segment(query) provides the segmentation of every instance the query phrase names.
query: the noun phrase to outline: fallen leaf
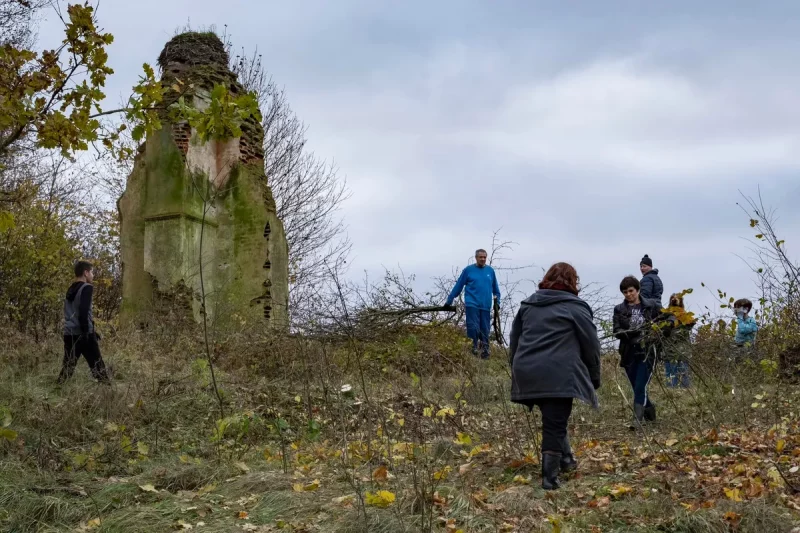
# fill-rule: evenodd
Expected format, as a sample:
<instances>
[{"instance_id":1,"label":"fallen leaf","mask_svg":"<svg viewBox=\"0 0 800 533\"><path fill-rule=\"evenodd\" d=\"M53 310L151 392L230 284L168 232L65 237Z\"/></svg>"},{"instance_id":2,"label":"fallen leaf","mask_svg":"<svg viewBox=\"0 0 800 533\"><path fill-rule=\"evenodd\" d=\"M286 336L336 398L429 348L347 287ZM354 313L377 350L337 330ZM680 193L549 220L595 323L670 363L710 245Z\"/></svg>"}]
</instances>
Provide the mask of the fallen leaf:
<instances>
[{"instance_id":1,"label":"fallen leaf","mask_svg":"<svg viewBox=\"0 0 800 533\"><path fill-rule=\"evenodd\" d=\"M320 487L320 483L319 479L314 479L310 484L297 483L293 484L292 487L293 491L298 492L307 492L316 491Z\"/></svg>"},{"instance_id":2,"label":"fallen leaf","mask_svg":"<svg viewBox=\"0 0 800 533\"><path fill-rule=\"evenodd\" d=\"M607 507L610 503L610 497L605 496L600 498L591 500L588 504L589 507L594 508L600 508Z\"/></svg>"},{"instance_id":3,"label":"fallen leaf","mask_svg":"<svg viewBox=\"0 0 800 533\"><path fill-rule=\"evenodd\" d=\"M786 442L786 441L782 439L777 441L776 445L776 449L777 453L781 454L784 448L785 448Z\"/></svg>"},{"instance_id":4,"label":"fallen leaf","mask_svg":"<svg viewBox=\"0 0 800 533\"><path fill-rule=\"evenodd\" d=\"M246 473L250 472L250 467L243 462L239 461L241 462L236 462L235 465L238 469L244 473Z\"/></svg>"},{"instance_id":5,"label":"fallen leaf","mask_svg":"<svg viewBox=\"0 0 800 533\"><path fill-rule=\"evenodd\" d=\"M388 469L384 466L380 466L372 473L373 480L381 482L387 481L388 477Z\"/></svg>"},{"instance_id":6,"label":"fallen leaf","mask_svg":"<svg viewBox=\"0 0 800 533\"><path fill-rule=\"evenodd\" d=\"M733 501L738 502L743 501L740 490L737 488L724 488L724 492L727 498Z\"/></svg>"},{"instance_id":7,"label":"fallen leaf","mask_svg":"<svg viewBox=\"0 0 800 533\"><path fill-rule=\"evenodd\" d=\"M239 511L237 515L237 518L243 520L245 520L249 518L249 513L246 511Z\"/></svg>"},{"instance_id":8,"label":"fallen leaf","mask_svg":"<svg viewBox=\"0 0 800 533\"><path fill-rule=\"evenodd\" d=\"M355 499L355 495L351 494L335 498L331 499L334 504L348 505L352 504Z\"/></svg>"},{"instance_id":9,"label":"fallen leaf","mask_svg":"<svg viewBox=\"0 0 800 533\"><path fill-rule=\"evenodd\" d=\"M158 490L151 484L147 484L143 485L139 485L139 487L142 491L147 492L158 493Z\"/></svg>"},{"instance_id":10,"label":"fallen leaf","mask_svg":"<svg viewBox=\"0 0 800 533\"><path fill-rule=\"evenodd\" d=\"M381 507L386 507L390 506L394 502L396 498L395 494L389 491L382 490L375 493L367 492L365 496L365 500L366 504L370 506Z\"/></svg>"},{"instance_id":11,"label":"fallen leaf","mask_svg":"<svg viewBox=\"0 0 800 533\"><path fill-rule=\"evenodd\" d=\"M87 529L93 529L101 526L101 519L99 518L95 518L90 520L89 520L86 525Z\"/></svg>"},{"instance_id":12,"label":"fallen leaf","mask_svg":"<svg viewBox=\"0 0 800 533\"><path fill-rule=\"evenodd\" d=\"M620 497L633 491L632 487L623 484L619 484L612 487L609 491L610 493L615 499Z\"/></svg>"},{"instance_id":13,"label":"fallen leaf","mask_svg":"<svg viewBox=\"0 0 800 533\"><path fill-rule=\"evenodd\" d=\"M189 530L194 529L192 525L182 520L178 520L177 524L180 528L185 530Z\"/></svg>"},{"instance_id":14,"label":"fallen leaf","mask_svg":"<svg viewBox=\"0 0 800 533\"><path fill-rule=\"evenodd\" d=\"M665 443L666 446L669 447L673 446L678 443L678 440L673 438L674 439L668 439Z\"/></svg>"},{"instance_id":15,"label":"fallen leaf","mask_svg":"<svg viewBox=\"0 0 800 533\"><path fill-rule=\"evenodd\" d=\"M465 433L459 432L457 434L457 439L456 437L455 443L465 445L470 445L472 444L472 440L471 436Z\"/></svg>"}]
</instances>

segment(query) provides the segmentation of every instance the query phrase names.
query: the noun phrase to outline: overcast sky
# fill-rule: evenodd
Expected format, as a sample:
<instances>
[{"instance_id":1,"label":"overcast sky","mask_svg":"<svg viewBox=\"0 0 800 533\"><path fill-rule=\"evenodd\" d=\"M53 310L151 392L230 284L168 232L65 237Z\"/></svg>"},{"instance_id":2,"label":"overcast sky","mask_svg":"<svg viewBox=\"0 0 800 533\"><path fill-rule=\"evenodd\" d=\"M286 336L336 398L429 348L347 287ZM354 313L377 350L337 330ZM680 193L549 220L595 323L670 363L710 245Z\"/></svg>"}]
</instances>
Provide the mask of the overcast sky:
<instances>
[{"instance_id":1,"label":"overcast sky","mask_svg":"<svg viewBox=\"0 0 800 533\"><path fill-rule=\"evenodd\" d=\"M235 0L101 0L98 18L116 38L108 53L115 73L106 92L114 103L128 96L144 62L152 63L178 26L227 28L236 46L263 52L263 63L278 83L285 86L292 108L309 126L310 147L320 155L336 161L354 194L342 210L354 248L352 272L399 266L418 277L423 288L431 277L462 267L476 247L489 247L492 231L502 227L502 237L517 242L513 263L547 266L556 261L573 262L583 280L599 282L614 290L623 275L637 272L641 255L648 253L660 269L667 293L692 286L697 291L688 301L697 309L714 301L700 287L701 281L737 296L757 296L748 269L734 254L746 254L747 218L737 207L739 191L755 195L759 186L767 203L779 211L781 232L792 250L800 250L800 91L800 1L763 2L727 1L642 3L638 1L562 2L459 0L388 2L358 0L272 2ZM59 36L60 28L51 19L40 26L42 45Z\"/></svg>"}]
</instances>

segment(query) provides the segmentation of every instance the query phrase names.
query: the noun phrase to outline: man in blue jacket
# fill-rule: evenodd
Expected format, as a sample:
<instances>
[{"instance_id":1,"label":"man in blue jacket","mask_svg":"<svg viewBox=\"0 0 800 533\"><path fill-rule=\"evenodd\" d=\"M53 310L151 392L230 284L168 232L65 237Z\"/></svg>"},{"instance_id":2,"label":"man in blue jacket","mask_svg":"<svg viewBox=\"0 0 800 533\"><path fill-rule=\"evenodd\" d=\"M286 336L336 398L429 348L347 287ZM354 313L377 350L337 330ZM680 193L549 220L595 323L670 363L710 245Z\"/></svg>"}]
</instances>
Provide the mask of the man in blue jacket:
<instances>
[{"instance_id":1,"label":"man in blue jacket","mask_svg":"<svg viewBox=\"0 0 800 533\"><path fill-rule=\"evenodd\" d=\"M489 339L491 323L491 314L493 307L493 296L499 305L501 295L494 270L486 264L487 260L487 252L480 248L475 255L476 263L465 268L447 299L446 306L451 306L453 302L465 288L465 300L467 335L473 342L473 354L478 355L479 349L482 359L489 359Z\"/></svg>"}]
</instances>

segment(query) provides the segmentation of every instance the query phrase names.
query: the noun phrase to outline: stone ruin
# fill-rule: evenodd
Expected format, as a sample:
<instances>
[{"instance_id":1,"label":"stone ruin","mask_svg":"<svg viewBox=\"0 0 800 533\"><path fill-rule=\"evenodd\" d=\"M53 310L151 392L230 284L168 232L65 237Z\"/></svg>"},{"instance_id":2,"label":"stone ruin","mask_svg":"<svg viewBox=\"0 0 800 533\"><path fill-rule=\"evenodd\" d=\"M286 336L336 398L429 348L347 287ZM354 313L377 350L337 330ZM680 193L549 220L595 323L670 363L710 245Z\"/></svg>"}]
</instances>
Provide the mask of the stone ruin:
<instances>
[{"instance_id":1,"label":"stone ruin","mask_svg":"<svg viewBox=\"0 0 800 533\"><path fill-rule=\"evenodd\" d=\"M171 123L165 113L162 129L150 135L139 148L132 171L118 205L121 221L121 247L123 284L122 321L129 323L145 323L162 318L165 310L180 312L200 322L204 311L218 326L226 321L237 324L262 322L283 328L288 324L288 249L283 226L276 213L276 205L265 175L262 126L255 117L242 124L242 137L202 143L186 122ZM210 92L215 84L224 84L233 95L245 93L229 66L229 57L221 40L215 34L190 32L176 36L166 44L158 59L164 87L179 88L187 103L200 109L208 105ZM201 267L205 299L204 310L201 295Z\"/></svg>"}]
</instances>

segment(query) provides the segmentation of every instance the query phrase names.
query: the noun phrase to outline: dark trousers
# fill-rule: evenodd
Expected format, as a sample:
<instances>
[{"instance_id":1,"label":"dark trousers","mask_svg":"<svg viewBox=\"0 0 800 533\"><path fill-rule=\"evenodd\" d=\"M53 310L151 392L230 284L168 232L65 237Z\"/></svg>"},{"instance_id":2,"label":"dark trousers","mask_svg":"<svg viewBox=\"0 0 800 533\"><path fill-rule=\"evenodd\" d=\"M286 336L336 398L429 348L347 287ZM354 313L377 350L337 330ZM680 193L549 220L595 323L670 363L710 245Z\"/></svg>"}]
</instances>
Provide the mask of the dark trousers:
<instances>
[{"instance_id":1,"label":"dark trousers","mask_svg":"<svg viewBox=\"0 0 800 533\"><path fill-rule=\"evenodd\" d=\"M475 307L466 307L466 317L467 335L473 342L473 353L477 355L479 350L483 358L489 358L489 341L491 322L491 311L487 310L482 310Z\"/></svg>"},{"instance_id":2,"label":"dark trousers","mask_svg":"<svg viewBox=\"0 0 800 533\"><path fill-rule=\"evenodd\" d=\"M628 378L632 386L634 395L634 404L642 405L646 407L651 405L647 392L647 388L651 379L653 372L653 363L650 359L643 361L635 361L624 367Z\"/></svg>"},{"instance_id":3,"label":"dark trousers","mask_svg":"<svg viewBox=\"0 0 800 533\"><path fill-rule=\"evenodd\" d=\"M535 400L535 404L538 405L542 414L542 453L549 452L561 454L565 451L563 447L564 441L567 436L568 424L573 405L573 398L544 398Z\"/></svg>"},{"instance_id":4,"label":"dark trousers","mask_svg":"<svg viewBox=\"0 0 800 533\"><path fill-rule=\"evenodd\" d=\"M82 355L87 361L93 377L101 381L108 381L108 374L103 360L100 351L96 335L92 333L78 336L68 335L64 335L64 357L61 371L58 380L59 382L63 382L72 376L76 367L78 360Z\"/></svg>"}]
</instances>

